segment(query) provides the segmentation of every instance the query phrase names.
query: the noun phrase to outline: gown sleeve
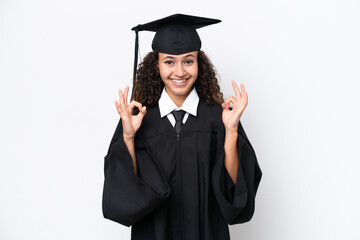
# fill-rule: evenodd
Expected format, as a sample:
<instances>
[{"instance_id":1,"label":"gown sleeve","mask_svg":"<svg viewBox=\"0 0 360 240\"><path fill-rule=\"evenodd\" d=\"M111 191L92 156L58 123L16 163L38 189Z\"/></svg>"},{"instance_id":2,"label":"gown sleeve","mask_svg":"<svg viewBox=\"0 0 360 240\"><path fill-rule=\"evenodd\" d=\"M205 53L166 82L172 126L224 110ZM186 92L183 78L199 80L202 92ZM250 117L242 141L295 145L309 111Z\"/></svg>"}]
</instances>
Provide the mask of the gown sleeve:
<instances>
[{"instance_id":1,"label":"gown sleeve","mask_svg":"<svg viewBox=\"0 0 360 240\"><path fill-rule=\"evenodd\" d=\"M137 175L134 172L133 162L130 154L123 139L122 124L120 120L110 144L107 155L105 157L104 171L105 179L103 189L102 208L104 217L113 221L117 222L126 226L130 226L151 212L161 203L165 200L171 191L165 177L145 143L138 133L135 137L135 150L138 170Z\"/></svg>"},{"instance_id":2,"label":"gown sleeve","mask_svg":"<svg viewBox=\"0 0 360 240\"><path fill-rule=\"evenodd\" d=\"M248 139L240 122L239 121L238 130L238 142L239 160L240 162L237 174L236 184L233 183L224 165L224 158L225 154L224 152L225 130L223 127L218 133L218 141L217 152L213 170L212 179L214 191L219 207L225 219L230 225L250 221L254 213L255 207L255 196L261 179L262 173L260 168L254 151Z\"/></svg>"}]
</instances>

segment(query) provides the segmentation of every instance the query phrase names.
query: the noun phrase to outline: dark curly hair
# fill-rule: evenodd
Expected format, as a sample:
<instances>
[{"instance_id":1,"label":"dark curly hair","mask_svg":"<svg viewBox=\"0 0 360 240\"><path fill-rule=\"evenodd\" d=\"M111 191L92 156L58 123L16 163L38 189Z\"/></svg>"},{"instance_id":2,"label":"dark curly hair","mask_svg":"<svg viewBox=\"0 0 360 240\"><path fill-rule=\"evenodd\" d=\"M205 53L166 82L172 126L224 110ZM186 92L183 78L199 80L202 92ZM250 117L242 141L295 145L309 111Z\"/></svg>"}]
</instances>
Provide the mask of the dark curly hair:
<instances>
[{"instance_id":1,"label":"dark curly hair","mask_svg":"<svg viewBox=\"0 0 360 240\"><path fill-rule=\"evenodd\" d=\"M161 79L159 71L157 67L159 56L157 52L150 52L144 57L143 61L139 64L139 68L136 73L136 77L132 95L132 100L136 100L146 106L153 106L157 104L160 98L164 85L163 81ZM198 76L194 84L200 99L205 101L210 104L220 104L224 102L223 95L221 92L216 75L216 71L212 63L203 51L199 51L197 56L198 64Z\"/></svg>"}]
</instances>

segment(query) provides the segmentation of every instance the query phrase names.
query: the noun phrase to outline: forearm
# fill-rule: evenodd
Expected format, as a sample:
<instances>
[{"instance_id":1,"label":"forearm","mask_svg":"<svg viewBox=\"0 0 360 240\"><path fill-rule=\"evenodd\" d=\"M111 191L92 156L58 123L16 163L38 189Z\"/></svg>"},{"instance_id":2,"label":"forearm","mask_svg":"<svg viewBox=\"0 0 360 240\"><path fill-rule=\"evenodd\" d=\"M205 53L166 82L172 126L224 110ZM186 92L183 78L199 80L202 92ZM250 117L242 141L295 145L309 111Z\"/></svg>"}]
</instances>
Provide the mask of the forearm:
<instances>
[{"instance_id":1,"label":"forearm","mask_svg":"<svg viewBox=\"0 0 360 240\"><path fill-rule=\"evenodd\" d=\"M224 147L225 153L225 157L224 164L233 182L236 184L238 168L239 166L239 158L237 142L238 136L238 132L236 131L230 130L226 130L225 141Z\"/></svg>"},{"instance_id":2,"label":"forearm","mask_svg":"<svg viewBox=\"0 0 360 240\"><path fill-rule=\"evenodd\" d=\"M136 160L135 149L134 138L128 138L124 137L124 141L132 158L133 162L134 169L134 173L137 174L137 165Z\"/></svg>"}]
</instances>

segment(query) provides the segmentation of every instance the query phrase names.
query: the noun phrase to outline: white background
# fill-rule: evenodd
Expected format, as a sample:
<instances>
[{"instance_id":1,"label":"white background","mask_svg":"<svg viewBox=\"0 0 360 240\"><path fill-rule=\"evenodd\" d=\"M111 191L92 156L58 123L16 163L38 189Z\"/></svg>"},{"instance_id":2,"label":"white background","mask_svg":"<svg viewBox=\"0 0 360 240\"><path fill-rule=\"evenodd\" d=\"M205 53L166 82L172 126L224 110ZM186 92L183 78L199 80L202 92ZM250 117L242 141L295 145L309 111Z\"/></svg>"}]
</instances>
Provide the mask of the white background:
<instances>
[{"instance_id":1,"label":"white background","mask_svg":"<svg viewBox=\"0 0 360 240\"><path fill-rule=\"evenodd\" d=\"M232 239L253 240L328 240L337 239L353 240L360 239L359 220L360 209L359 132L360 30L360 2L355 0L323 0L161 1L61 0L0 0L0 240L97 239L130 239L130 229L103 218L101 208L103 177L103 160L119 117L112 101L117 98L117 89L131 83L133 62L134 34L130 27L176 13L182 13L222 19L222 23L198 30L203 42L203 50L209 55L221 77L221 85L225 98L232 94L231 80L244 83L249 95L249 104L241 120L256 152L264 175L259 188L255 215L251 222L230 227ZM149 51L153 33L140 33L141 57Z\"/></svg>"}]
</instances>

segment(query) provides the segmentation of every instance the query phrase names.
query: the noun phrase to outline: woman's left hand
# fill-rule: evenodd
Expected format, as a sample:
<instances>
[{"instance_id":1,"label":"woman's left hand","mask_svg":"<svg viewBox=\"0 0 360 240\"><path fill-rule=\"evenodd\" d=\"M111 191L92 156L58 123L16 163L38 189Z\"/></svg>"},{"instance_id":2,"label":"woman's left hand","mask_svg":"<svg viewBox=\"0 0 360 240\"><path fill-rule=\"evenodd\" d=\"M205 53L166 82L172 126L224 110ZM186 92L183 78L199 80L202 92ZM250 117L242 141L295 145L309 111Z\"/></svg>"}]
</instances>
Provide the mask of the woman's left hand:
<instances>
[{"instance_id":1,"label":"woman's left hand","mask_svg":"<svg viewBox=\"0 0 360 240\"><path fill-rule=\"evenodd\" d=\"M241 92L234 81L232 81L232 83L234 90L236 94L236 97L231 96L225 100L225 101L222 105L223 111L222 116L222 120L225 127L227 131L237 131L238 124L241 116L247 105L248 101L248 96L243 84L242 83L240 84ZM230 105L231 102L232 104L232 110L229 109Z\"/></svg>"}]
</instances>

